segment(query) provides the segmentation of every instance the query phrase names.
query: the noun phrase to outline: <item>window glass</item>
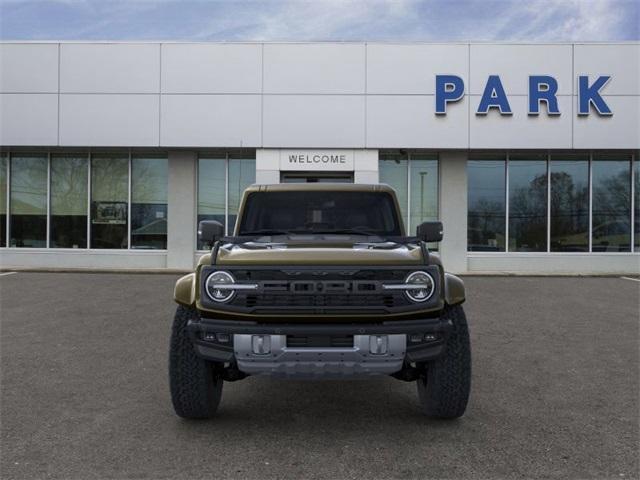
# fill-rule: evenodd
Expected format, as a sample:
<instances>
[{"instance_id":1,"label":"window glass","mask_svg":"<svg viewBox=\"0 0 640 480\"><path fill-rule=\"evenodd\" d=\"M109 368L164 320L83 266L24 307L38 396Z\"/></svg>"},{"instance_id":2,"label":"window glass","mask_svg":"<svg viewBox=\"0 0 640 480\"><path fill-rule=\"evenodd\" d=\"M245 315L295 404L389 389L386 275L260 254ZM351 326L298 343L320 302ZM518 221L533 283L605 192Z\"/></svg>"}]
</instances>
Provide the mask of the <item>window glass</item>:
<instances>
[{"instance_id":1,"label":"window glass","mask_svg":"<svg viewBox=\"0 0 640 480\"><path fill-rule=\"evenodd\" d=\"M6 154L0 154L0 247L6 247L6 230L7 208L7 178L8 158Z\"/></svg>"},{"instance_id":2,"label":"window glass","mask_svg":"<svg viewBox=\"0 0 640 480\"><path fill-rule=\"evenodd\" d=\"M634 159L634 226L634 251L640 251L640 157L639 159L640 152L636 152Z\"/></svg>"},{"instance_id":3,"label":"window glass","mask_svg":"<svg viewBox=\"0 0 640 480\"><path fill-rule=\"evenodd\" d=\"M468 251L505 251L506 194L505 175L505 159L497 160L495 155L492 159L469 160L467 168L468 180Z\"/></svg>"},{"instance_id":4,"label":"window glass","mask_svg":"<svg viewBox=\"0 0 640 480\"><path fill-rule=\"evenodd\" d=\"M127 249L128 189L128 157L111 155L94 155L91 161L91 248L108 249Z\"/></svg>"},{"instance_id":5,"label":"window glass","mask_svg":"<svg viewBox=\"0 0 640 480\"><path fill-rule=\"evenodd\" d=\"M52 156L51 164L50 246L54 248L86 248L87 244L88 161L86 155L80 156Z\"/></svg>"},{"instance_id":6,"label":"window glass","mask_svg":"<svg viewBox=\"0 0 640 480\"><path fill-rule=\"evenodd\" d=\"M395 191L405 225L408 232L409 223L407 215L408 195L407 169L408 167L408 156L399 152L380 152L379 163L379 179L380 183L385 183L392 187Z\"/></svg>"},{"instance_id":7,"label":"window glass","mask_svg":"<svg viewBox=\"0 0 640 480\"><path fill-rule=\"evenodd\" d=\"M243 192L247 187L255 182L255 159L251 158L241 158L229 155L229 167L228 171L229 179L228 195L229 193L228 220L227 231L230 233L234 232L239 206Z\"/></svg>"},{"instance_id":8,"label":"window glass","mask_svg":"<svg viewBox=\"0 0 640 480\"><path fill-rule=\"evenodd\" d=\"M10 208L11 217L10 222L10 247L46 247L47 181L47 156L14 155L11 159L11 172L10 189L11 193Z\"/></svg>"},{"instance_id":9,"label":"window glass","mask_svg":"<svg viewBox=\"0 0 640 480\"><path fill-rule=\"evenodd\" d=\"M588 155L558 155L551 157L550 170L551 187L550 196L550 237L551 243L550 250L567 252L576 251L588 251L589 208L588 177Z\"/></svg>"},{"instance_id":10,"label":"window glass","mask_svg":"<svg viewBox=\"0 0 640 480\"><path fill-rule=\"evenodd\" d=\"M198 205L197 212L198 222L205 220L215 220L225 225L225 188L226 166L225 156L215 157L200 158L198 164ZM212 245L198 241L198 249L210 249Z\"/></svg>"},{"instance_id":11,"label":"window glass","mask_svg":"<svg viewBox=\"0 0 640 480\"><path fill-rule=\"evenodd\" d=\"M547 167L546 156L542 155L529 154L525 156L515 155L510 158L509 165L509 251L528 251L539 252L547 250Z\"/></svg>"},{"instance_id":12,"label":"window glass","mask_svg":"<svg viewBox=\"0 0 640 480\"><path fill-rule=\"evenodd\" d=\"M434 221L438 220L438 161L433 154L410 154L411 193L411 217L406 229L409 235L415 234L416 228L419 224L425 221Z\"/></svg>"},{"instance_id":13,"label":"window glass","mask_svg":"<svg viewBox=\"0 0 640 480\"><path fill-rule=\"evenodd\" d=\"M631 210L630 193L630 156L621 154L617 155L594 155L592 167L592 191L593 195L592 206L592 248L594 252L611 251L630 251L630 216Z\"/></svg>"},{"instance_id":14,"label":"window glass","mask_svg":"<svg viewBox=\"0 0 640 480\"><path fill-rule=\"evenodd\" d=\"M131 167L131 248L144 249L167 249L167 224L168 174L168 159L160 157L133 157Z\"/></svg>"}]
</instances>

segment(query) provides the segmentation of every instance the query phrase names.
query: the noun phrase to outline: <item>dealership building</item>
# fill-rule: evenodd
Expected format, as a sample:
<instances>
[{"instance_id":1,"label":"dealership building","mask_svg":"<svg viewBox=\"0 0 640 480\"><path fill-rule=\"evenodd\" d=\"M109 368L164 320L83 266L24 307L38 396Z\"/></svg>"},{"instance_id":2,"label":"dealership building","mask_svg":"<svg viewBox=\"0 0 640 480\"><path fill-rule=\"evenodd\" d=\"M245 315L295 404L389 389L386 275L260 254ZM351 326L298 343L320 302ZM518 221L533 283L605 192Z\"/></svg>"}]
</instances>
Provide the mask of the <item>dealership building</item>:
<instances>
[{"instance_id":1,"label":"dealership building","mask_svg":"<svg viewBox=\"0 0 640 480\"><path fill-rule=\"evenodd\" d=\"M1 268L190 269L209 245L198 245L196 230L199 219L218 219L232 233L243 188L254 183L307 182L387 183L396 190L408 232L425 220L440 219L444 224L444 240L435 246L453 272L487 272L609 274L640 274L640 43L511 44L507 43L146 43L0 42L0 259Z\"/></svg>"}]
</instances>

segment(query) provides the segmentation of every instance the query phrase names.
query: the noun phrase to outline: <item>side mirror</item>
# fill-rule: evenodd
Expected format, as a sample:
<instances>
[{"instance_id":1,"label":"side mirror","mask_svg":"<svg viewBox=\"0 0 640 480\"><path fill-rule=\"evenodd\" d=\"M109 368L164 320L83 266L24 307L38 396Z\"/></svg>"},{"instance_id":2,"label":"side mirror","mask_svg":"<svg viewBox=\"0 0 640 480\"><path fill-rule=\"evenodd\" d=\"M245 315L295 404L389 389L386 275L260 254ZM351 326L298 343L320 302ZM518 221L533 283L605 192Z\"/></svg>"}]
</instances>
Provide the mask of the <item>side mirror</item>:
<instances>
[{"instance_id":1,"label":"side mirror","mask_svg":"<svg viewBox=\"0 0 640 480\"><path fill-rule=\"evenodd\" d=\"M417 226L417 237L421 240L425 242L438 242L442 241L443 237L443 226L442 222L424 222Z\"/></svg>"},{"instance_id":2,"label":"side mirror","mask_svg":"<svg viewBox=\"0 0 640 480\"><path fill-rule=\"evenodd\" d=\"M200 243L205 244L212 244L224 236L224 226L220 222L212 220L204 220L199 222L198 227L198 239Z\"/></svg>"}]
</instances>

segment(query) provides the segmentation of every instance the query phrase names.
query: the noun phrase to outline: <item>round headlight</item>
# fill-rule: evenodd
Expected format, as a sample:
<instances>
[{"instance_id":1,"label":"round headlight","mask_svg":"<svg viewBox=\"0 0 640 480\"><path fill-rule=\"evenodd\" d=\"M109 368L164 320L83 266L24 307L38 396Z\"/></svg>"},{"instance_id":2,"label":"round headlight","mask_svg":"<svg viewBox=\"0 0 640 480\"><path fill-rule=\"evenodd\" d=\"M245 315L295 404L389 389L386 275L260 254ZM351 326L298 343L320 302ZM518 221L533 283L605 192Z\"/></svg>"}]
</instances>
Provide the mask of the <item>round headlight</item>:
<instances>
[{"instance_id":1,"label":"round headlight","mask_svg":"<svg viewBox=\"0 0 640 480\"><path fill-rule=\"evenodd\" d=\"M209 275L205 284L205 291L211 300L222 303L227 302L234 296L235 292L234 289L224 288L224 285L232 284L236 283L234 277L229 273L225 271L216 271Z\"/></svg>"},{"instance_id":2,"label":"round headlight","mask_svg":"<svg viewBox=\"0 0 640 480\"><path fill-rule=\"evenodd\" d=\"M423 302L431 298L435 290L435 282L433 278L429 273L422 271L416 271L408 275L405 281L405 284L416 285L416 289L407 289L405 292L409 299L415 302Z\"/></svg>"}]
</instances>

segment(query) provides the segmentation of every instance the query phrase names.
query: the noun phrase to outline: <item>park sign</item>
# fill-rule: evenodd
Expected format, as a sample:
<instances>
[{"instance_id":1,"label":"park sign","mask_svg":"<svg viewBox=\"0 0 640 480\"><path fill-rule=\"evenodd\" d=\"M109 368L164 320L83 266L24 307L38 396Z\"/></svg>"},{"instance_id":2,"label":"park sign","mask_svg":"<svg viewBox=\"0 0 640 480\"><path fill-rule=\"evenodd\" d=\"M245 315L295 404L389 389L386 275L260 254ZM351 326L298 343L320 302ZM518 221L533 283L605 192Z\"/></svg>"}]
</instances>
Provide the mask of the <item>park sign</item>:
<instances>
[{"instance_id":1,"label":"park sign","mask_svg":"<svg viewBox=\"0 0 640 480\"><path fill-rule=\"evenodd\" d=\"M554 77L547 75L530 75L528 90L528 115L537 116L541 113L540 105L545 103L547 115L554 116L561 115L557 98L558 82ZM614 114L601 96L600 92L611 79L610 75L602 75L591 81L588 75L578 75L577 116L589 116L592 106L600 116L610 116ZM512 115L510 104L499 75L489 75L475 113L479 116L487 115L493 108L503 115ZM436 75L436 87L435 98L436 106L435 115L447 115L447 104L457 102L463 98L465 89L464 81L461 77L454 75Z\"/></svg>"}]
</instances>

